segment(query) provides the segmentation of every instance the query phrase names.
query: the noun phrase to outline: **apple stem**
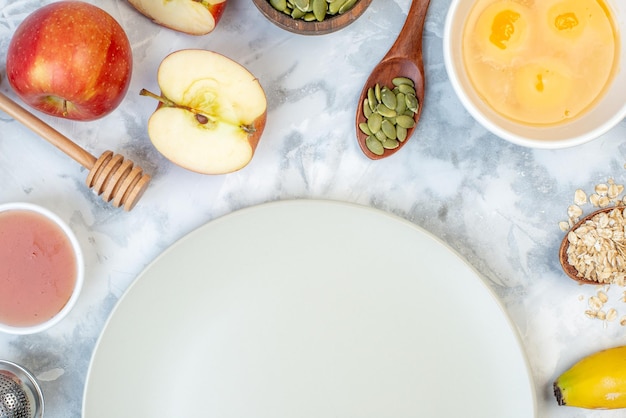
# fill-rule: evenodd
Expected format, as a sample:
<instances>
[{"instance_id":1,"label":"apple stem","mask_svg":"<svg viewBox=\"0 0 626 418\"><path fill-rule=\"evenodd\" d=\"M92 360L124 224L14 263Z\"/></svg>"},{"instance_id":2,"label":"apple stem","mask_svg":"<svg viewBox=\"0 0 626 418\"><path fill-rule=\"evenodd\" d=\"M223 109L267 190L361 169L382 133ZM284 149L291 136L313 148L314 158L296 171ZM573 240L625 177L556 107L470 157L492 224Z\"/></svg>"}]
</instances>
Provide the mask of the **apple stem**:
<instances>
[{"instance_id":1,"label":"apple stem","mask_svg":"<svg viewBox=\"0 0 626 418\"><path fill-rule=\"evenodd\" d=\"M170 100L163 96L157 95L151 92L146 89L141 89L140 91L140 95L150 97L155 99L162 103L166 106L171 107L180 107Z\"/></svg>"},{"instance_id":2,"label":"apple stem","mask_svg":"<svg viewBox=\"0 0 626 418\"><path fill-rule=\"evenodd\" d=\"M157 100L167 107L171 107L180 108L188 111L194 114L196 119L199 123L204 125L214 121L210 117L204 114L199 112L191 107L179 105L162 95L157 95L147 90L142 88L140 91L140 95L149 97L153 98Z\"/></svg>"},{"instance_id":3,"label":"apple stem","mask_svg":"<svg viewBox=\"0 0 626 418\"><path fill-rule=\"evenodd\" d=\"M67 100L63 99L62 102L62 115L65 117L67 117L68 113L67 106Z\"/></svg>"}]
</instances>

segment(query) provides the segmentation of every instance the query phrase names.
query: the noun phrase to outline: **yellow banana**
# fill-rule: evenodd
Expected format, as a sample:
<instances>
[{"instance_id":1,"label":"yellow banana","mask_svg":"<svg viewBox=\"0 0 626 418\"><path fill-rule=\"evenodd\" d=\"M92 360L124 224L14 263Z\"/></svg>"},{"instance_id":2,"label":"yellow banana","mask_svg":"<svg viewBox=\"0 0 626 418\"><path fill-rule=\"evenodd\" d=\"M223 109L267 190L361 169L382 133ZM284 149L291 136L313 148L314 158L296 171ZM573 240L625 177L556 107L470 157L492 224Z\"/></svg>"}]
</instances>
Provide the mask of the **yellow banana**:
<instances>
[{"instance_id":1,"label":"yellow banana","mask_svg":"<svg viewBox=\"0 0 626 418\"><path fill-rule=\"evenodd\" d=\"M584 358L570 368L557 378L553 385L555 396L559 405L593 409L609 409L626 408L626 346L619 346L594 353Z\"/></svg>"}]
</instances>

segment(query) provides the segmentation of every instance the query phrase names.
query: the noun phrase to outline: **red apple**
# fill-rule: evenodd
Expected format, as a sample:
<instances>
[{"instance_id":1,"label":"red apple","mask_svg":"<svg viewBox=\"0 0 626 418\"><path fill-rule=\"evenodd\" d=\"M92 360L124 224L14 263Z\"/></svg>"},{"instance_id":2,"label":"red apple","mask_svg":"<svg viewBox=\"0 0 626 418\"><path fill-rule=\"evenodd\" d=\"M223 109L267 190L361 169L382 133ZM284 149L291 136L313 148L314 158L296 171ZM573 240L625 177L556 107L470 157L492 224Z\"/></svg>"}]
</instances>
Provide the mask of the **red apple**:
<instances>
[{"instance_id":1,"label":"red apple","mask_svg":"<svg viewBox=\"0 0 626 418\"><path fill-rule=\"evenodd\" d=\"M226 4L226 0L128 0L130 4L145 16L151 19L156 23L162 26L181 32L193 35L204 35L214 30L222 15Z\"/></svg>"},{"instance_id":2,"label":"red apple","mask_svg":"<svg viewBox=\"0 0 626 418\"><path fill-rule=\"evenodd\" d=\"M111 15L96 6L80 1L59 1L40 8L28 16L18 27L9 44L7 54L7 78L17 95L30 106L47 114L75 120L94 120L111 112L119 105L128 90L132 69L132 53L129 41L123 29Z\"/></svg>"},{"instance_id":3,"label":"red apple","mask_svg":"<svg viewBox=\"0 0 626 418\"><path fill-rule=\"evenodd\" d=\"M175 164L195 172L206 174L225 174L241 169L252 159L266 123L267 107L266 95L258 79L240 64L223 55L208 50L188 49L172 53L163 60L158 69L157 80L161 90L160 96L143 89L140 94L160 100L157 108L148 121L148 135L158 151Z\"/></svg>"}]
</instances>

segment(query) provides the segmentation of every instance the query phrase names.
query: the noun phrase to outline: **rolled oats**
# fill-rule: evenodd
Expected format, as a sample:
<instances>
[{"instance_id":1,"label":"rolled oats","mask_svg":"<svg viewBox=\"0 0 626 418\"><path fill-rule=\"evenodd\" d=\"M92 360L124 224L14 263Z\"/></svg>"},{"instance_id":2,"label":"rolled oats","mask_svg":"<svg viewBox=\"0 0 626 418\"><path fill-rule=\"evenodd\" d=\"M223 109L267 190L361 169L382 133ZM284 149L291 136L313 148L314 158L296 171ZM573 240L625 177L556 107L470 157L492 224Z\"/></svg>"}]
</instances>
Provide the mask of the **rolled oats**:
<instances>
[{"instance_id":1,"label":"rolled oats","mask_svg":"<svg viewBox=\"0 0 626 418\"><path fill-rule=\"evenodd\" d=\"M610 283L623 282L626 271L626 243L624 243L624 233L626 225L623 208L617 207L610 211L596 214L574 230L570 231L567 236L568 241L567 260L577 271L579 277L601 283Z\"/></svg>"},{"instance_id":2,"label":"rolled oats","mask_svg":"<svg viewBox=\"0 0 626 418\"><path fill-rule=\"evenodd\" d=\"M609 186L606 184L602 183L595 186L595 193L596 193L600 196L606 196L608 193Z\"/></svg>"},{"instance_id":3,"label":"rolled oats","mask_svg":"<svg viewBox=\"0 0 626 418\"><path fill-rule=\"evenodd\" d=\"M579 206L583 205L587 203L587 195L582 189L578 189L575 191L574 198L574 204Z\"/></svg>"},{"instance_id":4,"label":"rolled oats","mask_svg":"<svg viewBox=\"0 0 626 418\"><path fill-rule=\"evenodd\" d=\"M612 177L605 182L597 184L589 194L582 189L575 190L573 202L567 208L567 220L560 221L558 227L565 233L569 244L567 252L568 262L578 271L579 277L599 283L595 295L591 295L587 300L587 307L584 312L586 317L601 321L606 328L609 322L618 321L621 326L626 326L626 315L620 316L617 309L609 305L608 289L613 284L622 287L626 287L626 215L624 211L626 204L626 195L622 196L625 190L624 185L616 183ZM584 206L589 204L594 208L615 208L594 216L580 225L574 231L573 226L585 215ZM626 304L626 289L618 300Z\"/></svg>"}]
</instances>

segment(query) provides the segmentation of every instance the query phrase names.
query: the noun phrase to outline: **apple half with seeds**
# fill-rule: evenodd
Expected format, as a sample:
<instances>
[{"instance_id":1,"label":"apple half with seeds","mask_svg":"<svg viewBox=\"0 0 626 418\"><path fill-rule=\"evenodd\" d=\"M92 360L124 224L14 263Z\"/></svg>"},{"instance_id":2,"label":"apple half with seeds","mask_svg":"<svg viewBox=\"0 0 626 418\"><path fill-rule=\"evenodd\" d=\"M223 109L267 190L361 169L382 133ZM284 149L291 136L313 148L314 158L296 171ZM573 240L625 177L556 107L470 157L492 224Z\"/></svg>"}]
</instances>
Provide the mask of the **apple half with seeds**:
<instances>
[{"instance_id":1,"label":"apple half with seeds","mask_svg":"<svg viewBox=\"0 0 626 418\"><path fill-rule=\"evenodd\" d=\"M148 120L148 134L153 144L160 153L172 162L186 169L203 174L225 174L239 170L250 162L266 124L267 102L265 93L258 79L240 64L219 53L198 49L186 49L169 54L160 64L157 75L157 81L161 91L160 96L143 89L140 94L159 100L157 108Z\"/></svg>"},{"instance_id":2,"label":"apple half with seeds","mask_svg":"<svg viewBox=\"0 0 626 418\"><path fill-rule=\"evenodd\" d=\"M160 25L174 30L192 35L204 35L209 33L214 30L224 11L227 0L128 0L130 4L142 14Z\"/></svg>"}]
</instances>

